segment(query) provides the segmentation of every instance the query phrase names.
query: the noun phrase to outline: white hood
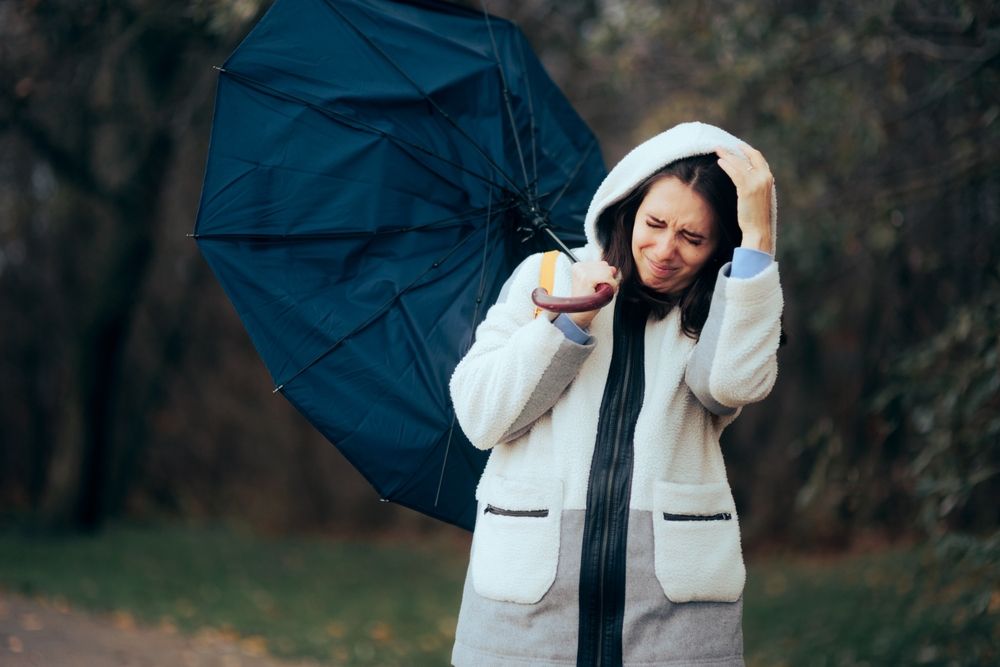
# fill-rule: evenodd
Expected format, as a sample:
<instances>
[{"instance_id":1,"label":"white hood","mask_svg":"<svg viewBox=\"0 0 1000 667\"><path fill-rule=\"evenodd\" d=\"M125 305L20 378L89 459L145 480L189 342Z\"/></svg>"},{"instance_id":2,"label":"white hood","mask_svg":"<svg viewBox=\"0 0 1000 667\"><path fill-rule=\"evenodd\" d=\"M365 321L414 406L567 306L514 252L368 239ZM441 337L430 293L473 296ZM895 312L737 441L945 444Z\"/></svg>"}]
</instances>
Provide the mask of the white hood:
<instances>
[{"instance_id":1,"label":"white hood","mask_svg":"<svg viewBox=\"0 0 1000 667\"><path fill-rule=\"evenodd\" d=\"M712 154L717 147L731 148L739 152L739 146L745 142L717 127L699 122L688 122L680 124L649 139L630 151L611 171L596 191L586 215L585 230L588 244L600 248L596 226L599 216L605 209L623 198L641 181L664 166L679 159L699 155ZM771 223L773 240L776 245L776 215L777 207L775 189L772 189Z\"/></svg>"}]
</instances>

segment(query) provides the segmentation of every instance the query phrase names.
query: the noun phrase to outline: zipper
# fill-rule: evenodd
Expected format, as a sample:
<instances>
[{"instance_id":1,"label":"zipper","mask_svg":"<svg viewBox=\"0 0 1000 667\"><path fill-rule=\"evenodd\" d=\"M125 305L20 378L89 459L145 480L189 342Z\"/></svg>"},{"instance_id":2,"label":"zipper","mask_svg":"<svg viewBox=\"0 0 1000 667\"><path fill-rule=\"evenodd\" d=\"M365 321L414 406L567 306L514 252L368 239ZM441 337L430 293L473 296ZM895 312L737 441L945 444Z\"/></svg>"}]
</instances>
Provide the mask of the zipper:
<instances>
[{"instance_id":1,"label":"zipper","mask_svg":"<svg viewBox=\"0 0 1000 667\"><path fill-rule=\"evenodd\" d=\"M728 520L732 519L731 513L726 512L710 515L678 514L663 512L663 519L670 521L705 521Z\"/></svg>"},{"instance_id":2,"label":"zipper","mask_svg":"<svg viewBox=\"0 0 1000 667\"><path fill-rule=\"evenodd\" d=\"M620 667L622 663L622 626L624 613L626 549L633 460L633 430L641 408L644 385L643 369L644 329L647 311L626 308L620 300L615 307L615 332L609 378L602 398L598 428L588 485L579 595L578 667Z\"/></svg>"},{"instance_id":3,"label":"zipper","mask_svg":"<svg viewBox=\"0 0 1000 667\"><path fill-rule=\"evenodd\" d=\"M484 510L484 514L493 514L501 516L518 517L543 518L549 516L549 510L545 509L533 510L513 510L501 508L488 504Z\"/></svg>"},{"instance_id":4,"label":"zipper","mask_svg":"<svg viewBox=\"0 0 1000 667\"><path fill-rule=\"evenodd\" d=\"M604 660L603 645L605 637L605 579L609 536L610 531L611 503L618 457L621 440L622 429L626 411L623 399L630 393L628 389L631 378L632 365L632 338L628 333L624 325L620 329L625 340L625 365L624 376L619 386L622 388L618 398L618 417L614 437L614 446L605 479L605 506L606 510L603 515L601 549L599 561L600 566L598 579L599 619L599 629L597 647L597 656L599 660Z\"/></svg>"}]
</instances>

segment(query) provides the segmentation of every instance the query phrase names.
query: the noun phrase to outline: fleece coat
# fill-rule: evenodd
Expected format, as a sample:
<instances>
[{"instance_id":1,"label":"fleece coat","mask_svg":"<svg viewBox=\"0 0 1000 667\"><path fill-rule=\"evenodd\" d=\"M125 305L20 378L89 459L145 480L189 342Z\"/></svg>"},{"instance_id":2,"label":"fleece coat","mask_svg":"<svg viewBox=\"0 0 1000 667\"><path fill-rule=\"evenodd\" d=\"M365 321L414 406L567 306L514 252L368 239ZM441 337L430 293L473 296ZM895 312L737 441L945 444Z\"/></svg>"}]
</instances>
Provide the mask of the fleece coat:
<instances>
[{"instance_id":1,"label":"fleece coat","mask_svg":"<svg viewBox=\"0 0 1000 667\"><path fill-rule=\"evenodd\" d=\"M453 373L451 391L458 421L474 446L492 451L477 491L479 510L452 658L454 665L577 665L581 545L588 509L588 488L600 411L612 360L615 302L601 310L591 323L589 343L574 343L544 315L535 318L530 293L537 286L541 254L524 260L477 331L475 343ZM729 263L719 271L708 319L697 341L682 332L679 309L645 325L642 401L634 427L625 560L624 620L621 625L621 660L624 665L742 665L741 608L745 575L737 516L718 439L744 405L763 399L774 386L782 301L777 262L750 278L729 278ZM612 170L595 195L586 218L587 246L577 251L582 260L602 258L596 227L600 213L661 167L683 157L712 153L718 145L736 147L738 140L716 127L688 122L656 136L633 150ZM570 294L570 262L563 256L557 261L554 294ZM776 231L776 205L772 201L772 231Z\"/></svg>"}]
</instances>

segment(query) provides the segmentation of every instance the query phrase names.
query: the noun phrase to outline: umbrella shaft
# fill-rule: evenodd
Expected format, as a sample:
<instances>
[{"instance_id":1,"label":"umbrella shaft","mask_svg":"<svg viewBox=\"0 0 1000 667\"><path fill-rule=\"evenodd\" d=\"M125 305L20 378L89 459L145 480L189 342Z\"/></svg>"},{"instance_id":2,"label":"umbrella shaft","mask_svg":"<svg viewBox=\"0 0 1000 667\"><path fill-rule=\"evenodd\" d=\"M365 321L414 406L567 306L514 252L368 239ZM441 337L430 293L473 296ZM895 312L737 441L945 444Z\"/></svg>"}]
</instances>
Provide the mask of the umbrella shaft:
<instances>
[{"instance_id":1,"label":"umbrella shaft","mask_svg":"<svg viewBox=\"0 0 1000 667\"><path fill-rule=\"evenodd\" d=\"M579 260L565 244L548 226L541 227L555 242L559 246L560 250L566 254L571 259L573 263L577 263Z\"/></svg>"}]
</instances>

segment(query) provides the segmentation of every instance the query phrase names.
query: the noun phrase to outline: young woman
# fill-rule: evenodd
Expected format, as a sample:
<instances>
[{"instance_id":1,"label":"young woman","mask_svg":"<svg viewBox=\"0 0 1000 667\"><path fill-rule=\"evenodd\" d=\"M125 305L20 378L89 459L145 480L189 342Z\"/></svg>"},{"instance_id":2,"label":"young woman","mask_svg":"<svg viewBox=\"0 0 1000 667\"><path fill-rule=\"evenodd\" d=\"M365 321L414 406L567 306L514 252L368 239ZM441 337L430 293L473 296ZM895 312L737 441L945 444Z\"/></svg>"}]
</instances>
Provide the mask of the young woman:
<instances>
[{"instance_id":1,"label":"young woman","mask_svg":"<svg viewBox=\"0 0 1000 667\"><path fill-rule=\"evenodd\" d=\"M581 263L557 262L554 294L585 295L604 282L616 288L615 300L601 310L567 316L536 315L529 294L538 283L541 255L531 256L516 270L476 334L476 342L454 372L450 387L459 423L475 446L492 451L477 491L479 511L452 659L455 665L736 665L742 665L742 593L745 577L737 517L718 438L743 405L765 398L775 381L782 297L774 254L776 211L772 176L762 155L728 133L707 124L686 122L637 146L613 169L597 191L586 217L587 246L579 251Z\"/></svg>"}]
</instances>

